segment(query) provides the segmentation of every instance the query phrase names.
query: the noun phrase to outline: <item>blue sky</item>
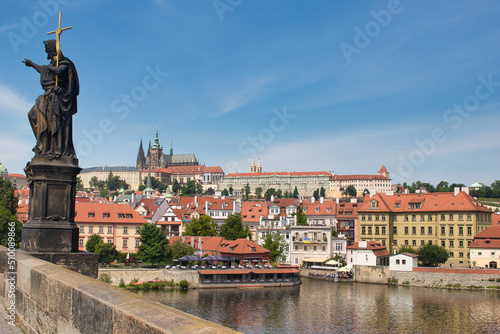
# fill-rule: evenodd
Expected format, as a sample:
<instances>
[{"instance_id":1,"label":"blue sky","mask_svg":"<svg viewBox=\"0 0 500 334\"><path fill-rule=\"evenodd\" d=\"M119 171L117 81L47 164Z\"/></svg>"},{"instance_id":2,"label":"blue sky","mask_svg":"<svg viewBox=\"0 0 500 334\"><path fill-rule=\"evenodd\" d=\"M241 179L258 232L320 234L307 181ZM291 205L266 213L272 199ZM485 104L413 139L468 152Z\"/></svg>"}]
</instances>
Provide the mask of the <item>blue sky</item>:
<instances>
[{"instance_id":1,"label":"blue sky","mask_svg":"<svg viewBox=\"0 0 500 334\"><path fill-rule=\"evenodd\" d=\"M34 138L26 114L42 91L37 73L20 62L26 58L40 64L47 63L42 42L57 25L57 11L62 10L62 27L73 26L72 30L63 32L61 39L62 52L76 64L80 80L79 111L74 117L74 140L81 167L134 165L141 137L146 147L158 128L160 141L167 152L172 139L175 154L195 153L201 163L220 166L227 172L246 172L252 156L261 159L264 171L333 171L338 174L375 174L384 163L395 182L461 182L469 185L476 181L487 183L499 179L500 151L500 3L496 1L374 1L370 2L225 0L193 1L84 1L56 0L26 1L2 1L0 10L0 160L10 171L19 173L33 155Z\"/></svg>"}]
</instances>

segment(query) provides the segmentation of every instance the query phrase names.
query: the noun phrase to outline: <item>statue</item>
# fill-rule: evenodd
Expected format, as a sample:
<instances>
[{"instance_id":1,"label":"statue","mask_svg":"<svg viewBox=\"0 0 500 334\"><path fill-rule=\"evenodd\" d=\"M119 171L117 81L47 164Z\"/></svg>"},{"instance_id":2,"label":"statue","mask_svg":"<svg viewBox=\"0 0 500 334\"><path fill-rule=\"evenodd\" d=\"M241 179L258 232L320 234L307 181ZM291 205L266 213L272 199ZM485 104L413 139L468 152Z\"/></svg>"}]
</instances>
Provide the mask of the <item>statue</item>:
<instances>
[{"instance_id":1,"label":"statue","mask_svg":"<svg viewBox=\"0 0 500 334\"><path fill-rule=\"evenodd\" d=\"M45 156L50 160L65 157L76 158L72 137L72 116L77 113L77 97L79 93L79 83L76 69L72 61L64 56L60 49L60 33L72 27L61 29L60 24L61 17L59 15L59 28L49 34L55 33L57 39L44 41L47 58L51 62L47 65L39 65L28 59L24 60L25 65L33 68L40 73L40 83L45 92L38 97L35 104L28 114L29 120L37 142L33 150L36 156Z\"/></svg>"}]
</instances>

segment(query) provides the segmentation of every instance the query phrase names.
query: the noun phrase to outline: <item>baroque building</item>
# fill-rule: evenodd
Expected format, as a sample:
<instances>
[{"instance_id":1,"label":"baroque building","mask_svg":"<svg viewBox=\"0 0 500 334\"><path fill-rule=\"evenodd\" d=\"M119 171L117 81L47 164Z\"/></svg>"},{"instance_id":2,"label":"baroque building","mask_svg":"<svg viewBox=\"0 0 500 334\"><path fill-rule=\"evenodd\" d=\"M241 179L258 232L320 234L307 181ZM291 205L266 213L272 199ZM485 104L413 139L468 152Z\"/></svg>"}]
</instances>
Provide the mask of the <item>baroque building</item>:
<instances>
[{"instance_id":1,"label":"baroque building","mask_svg":"<svg viewBox=\"0 0 500 334\"><path fill-rule=\"evenodd\" d=\"M151 169L159 168L163 168L179 166L196 166L199 164L194 154L180 154L174 155L173 150L173 143L171 143L169 154L164 154L163 149L159 141L158 130L156 130L156 135L153 145L150 141L147 152L144 151L143 144L141 139L137 157L136 169L148 169L150 161Z\"/></svg>"}]
</instances>

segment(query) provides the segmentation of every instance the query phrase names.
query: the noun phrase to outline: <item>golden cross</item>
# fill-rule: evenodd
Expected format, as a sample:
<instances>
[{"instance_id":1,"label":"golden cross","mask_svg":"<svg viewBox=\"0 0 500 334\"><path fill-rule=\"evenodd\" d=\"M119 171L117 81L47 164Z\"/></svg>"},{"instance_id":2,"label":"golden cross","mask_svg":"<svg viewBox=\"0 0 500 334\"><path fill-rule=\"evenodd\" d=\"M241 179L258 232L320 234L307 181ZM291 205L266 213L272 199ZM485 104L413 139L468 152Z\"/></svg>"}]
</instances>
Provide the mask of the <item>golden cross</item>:
<instances>
[{"instance_id":1,"label":"golden cross","mask_svg":"<svg viewBox=\"0 0 500 334\"><path fill-rule=\"evenodd\" d=\"M60 36L62 32L62 31L70 29L72 29L72 26L64 28L61 29L61 12L59 12L59 18L58 27L55 31L49 32L48 31L47 35L54 34L55 32L56 36L56 47L57 57L56 66L59 66L59 57L61 52L60 45ZM55 84L57 87L58 83L58 78L56 74L56 79Z\"/></svg>"}]
</instances>

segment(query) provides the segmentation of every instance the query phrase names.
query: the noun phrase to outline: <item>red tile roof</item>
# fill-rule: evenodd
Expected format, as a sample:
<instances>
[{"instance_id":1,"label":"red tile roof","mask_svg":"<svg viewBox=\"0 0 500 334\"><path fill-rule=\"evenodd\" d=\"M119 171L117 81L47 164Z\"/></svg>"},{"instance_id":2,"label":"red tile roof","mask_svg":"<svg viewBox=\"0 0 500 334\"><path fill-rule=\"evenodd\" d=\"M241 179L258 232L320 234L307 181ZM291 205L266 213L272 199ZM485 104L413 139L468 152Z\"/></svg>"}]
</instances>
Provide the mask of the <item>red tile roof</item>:
<instances>
[{"instance_id":1,"label":"red tile roof","mask_svg":"<svg viewBox=\"0 0 500 334\"><path fill-rule=\"evenodd\" d=\"M260 222L260 217L266 217L268 214L268 209L264 200L260 202L243 202L242 207L241 214L243 222Z\"/></svg>"},{"instance_id":2,"label":"red tile roof","mask_svg":"<svg viewBox=\"0 0 500 334\"><path fill-rule=\"evenodd\" d=\"M26 179L26 175L22 174L10 173L8 174L9 178L24 179Z\"/></svg>"},{"instance_id":3,"label":"red tile roof","mask_svg":"<svg viewBox=\"0 0 500 334\"><path fill-rule=\"evenodd\" d=\"M337 219L357 219L358 215L358 210L362 205L362 203L339 203L337 206Z\"/></svg>"},{"instance_id":4,"label":"red tile roof","mask_svg":"<svg viewBox=\"0 0 500 334\"><path fill-rule=\"evenodd\" d=\"M492 211L481 205L471 196L463 192L458 193L455 197L453 192L440 192L438 193L431 193L417 194L413 193L407 194L399 194L389 195L378 193L372 197L366 194L362 207L357 211L362 212L406 212L410 211L415 212L458 211L478 211L486 213L490 213ZM422 207L410 209L409 203L415 204L420 202ZM370 207L373 200L378 201L378 208L375 209ZM399 207L396 207L395 203L400 203Z\"/></svg>"},{"instance_id":5,"label":"red tile roof","mask_svg":"<svg viewBox=\"0 0 500 334\"><path fill-rule=\"evenodd\" d=\"M202 252L216 252L220 244L224 239L223 237L203 237L193 236L195 237L188 236L182 237L184 236L174 236L169 239L169 243L171 244L177 240L183 240L184 237L184 242L192 246L197 250L201 250ZM199 243L201 239L201 249ZM193 240L193 245L190 244Z\"/></svg>"},{"instance_id":6,"label":"red tile roof","mask_svg":"<svg viewBox=\"0 0 500 334\"><path fill-rule=\"evenodd\" d=\"M385 246L382 246L379 242L373 241L367 241L367 246L368 247L364 248L359 247L359 242L355 242L346 248L356 250L363 249L372 250L376 257L385 256L389 256L390 254L387 250Z\"/></svg>"},{"instance_id":7,"label":"red tile roof","mask_svg":"<svg viewBox=\"0 0 500 334\"><path fill-rule=\"evenodd\" d=\"M487 228L475 236L473 241L469 247L470 248L493 248L500 249L500 226L492 226Z\"/></svg>"},{"instance_id":8,"label":"red tile roof","mask_svg":"<svg viewBox=\"0 0 500 334\"><path fill-rule=\"evenodd\" d=\"M320 203L320 201L315 201L313 204L310 200L306 201L302 201L301 206L303 209L303 213L307 216L322 216L329 215L336 216L336 203L334 200L330 200L324 199L323 204Z\"/></svg>"},{"instance_id":9,"label":"red tile roof","mask_svg":"<svg viewBox=\"0 0 500 334\"><path fill-rule=\"evenodd\" d=\"M130 206L126 204L91 203L75 203L75 223L108 223L131 224L144 224L148 222L135 211ZM109 214L109 218L102 218L105 213ZM118 214L123 214L124 218L118 218ZM131 218L125 218L126 215L131 215ZM89 217L89 213L93 213L93 217Z\"/></svg>"},{"instance_id":10,"label":"red tile roof","mask_svg":"<svg viewBox=\"0 0 500 334\"><path fill-rule=\"evenodd\" d=\"M383 164L378 172L379 173L388 173L388 171L384 165Z\"/></svg>"},{"instance_id":11,"label":"red tile roof","mask_svg":"<svg viewBox=\"0 0 500 334\"><path fill-rule=\"evenodd\" d=\"M223 240L219 246L218 251L223 255L231 256L232 255L242 256L247 255L261 255L265 254L269 255L270 251L252 241L242 238L240 238L233 241L229 240ZM251 250L254 249L254 251Z\"/></svg>"},{"instance_id":12,"label":"red tile roof","mask_svg":"<svg viewBox=\"0 0 500 334\"><path fill-rule=\"evenodd\" d=\"M338 175L336 174L331 176L330 180L335 181L340 180L338 181L357 180L390 180L390 178L388 178L382 175L363 175L359 174L355 175Z\"/></svg>"},{"instance_id":13,"label":"red tile roof","mask_svg":"<svg viewBox=\"0 0 500 334\"><path fill-rule=\"evenodd\" d=\"M147 218L151 218L159 207L161 203L160 199L154 198L143 198L136 206L134 210L138 210L141 207L145 209L147 213L144 217Z\"/></svg>"}]
</instances>

